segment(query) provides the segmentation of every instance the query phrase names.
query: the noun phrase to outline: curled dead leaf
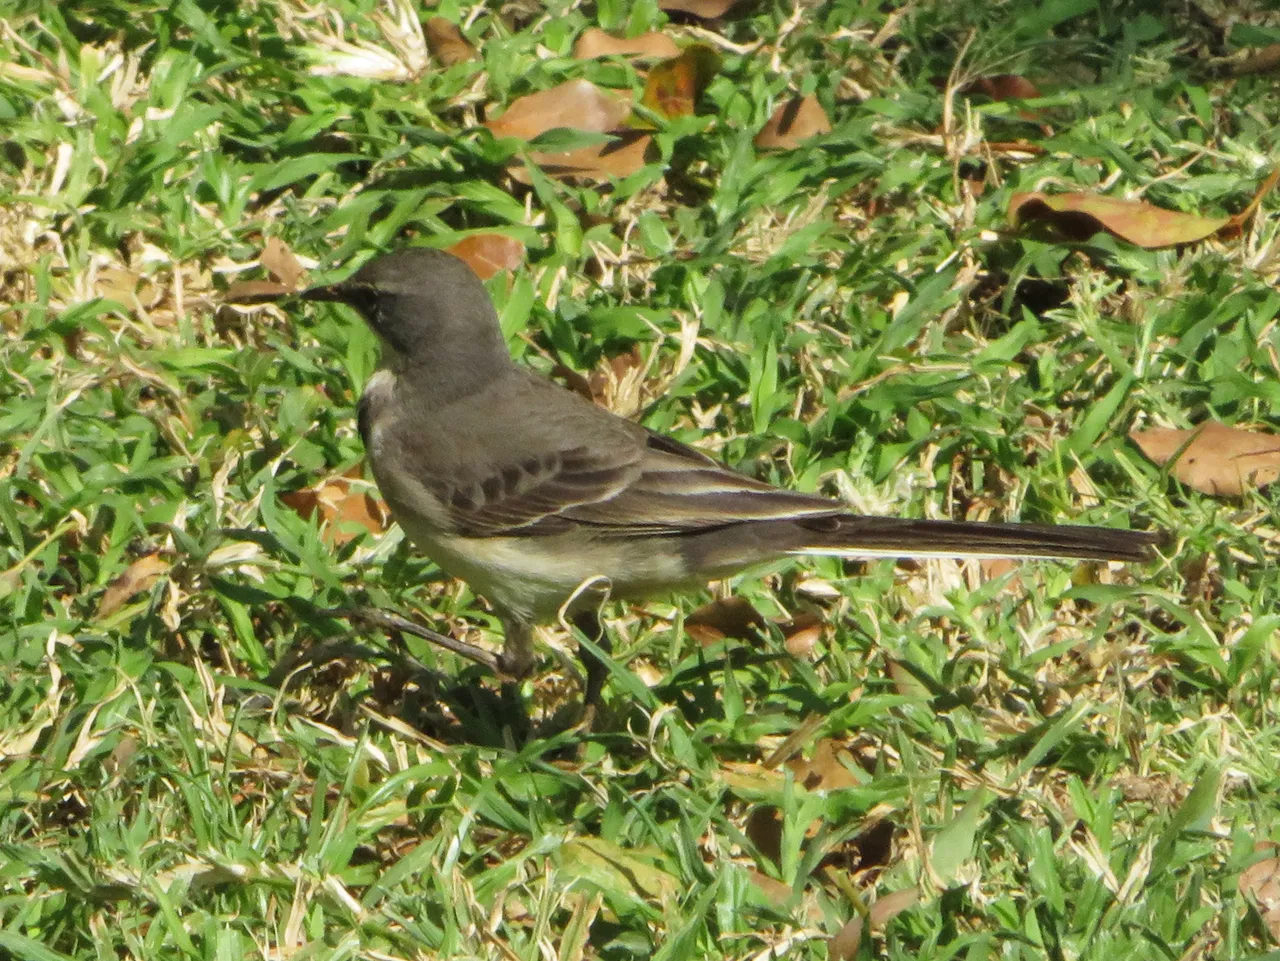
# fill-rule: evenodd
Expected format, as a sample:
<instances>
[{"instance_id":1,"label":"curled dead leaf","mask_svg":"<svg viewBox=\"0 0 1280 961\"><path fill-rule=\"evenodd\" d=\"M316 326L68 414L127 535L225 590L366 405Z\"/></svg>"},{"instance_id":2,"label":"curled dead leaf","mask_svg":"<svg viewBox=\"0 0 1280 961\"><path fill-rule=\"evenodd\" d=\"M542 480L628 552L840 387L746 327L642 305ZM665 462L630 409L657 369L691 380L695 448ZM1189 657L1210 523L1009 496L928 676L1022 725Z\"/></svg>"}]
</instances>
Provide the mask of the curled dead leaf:
<instances>
[{"instance_id":1,"label":"curled dead leaf","mask_svg":"<svg viewBox=\"0 0 1280 961\"><path fill-rule=\"evenodd\" d=\"M1162 466L1172 461L1170 471L1174 477L1191 488L1213 496L1240 496L1248 489L1264 486L1280 478L1280 435L1229 427L1211 420L1197 428L1186 430L1160 428L1131 432L1130 437L1150 460Z\"/></svg>"},{"instance_id":2,"label":"curled dead leaf","mask_svg":"<svg viewBox=\"0 0 1280 961\"><path fill-rule=\"evenodd\" d=\"M648 75L641 102L654 112L668 119L694 115L698 99L719 69L721 58L715 50L704 44L695 44L686 48L677 56L655 65Z\"/></svg>"},{"instance_id":3,"label":"curled dead leaf","mask_svg":"<svg viewBox=\"0 0 1280 961\"><path fill-rule=\"evenodd\" d=\"M630 101L615 95L584 79L576 79L552 88L519 98L511 103L500 117L485 122L485 126L497 137L513 137L528 140L554 129L565 128L596 133L607 133L619 127L631 113Z\"/></svg>"},{"instance_id":4,"label":"curled dead leaf","mask_svg":"<svg viewBox=\"0 0 1280 961\"><path fill-rule=\"evenodd\" d=\"M660 32L649 32L630 38L617 38L596 27L585 29L574 45L573 56L578 59L593 59L606 56L620 56L632 59L643 58L670 58L679 55L679 49L674 40Z\"/></svg>"},{"instance_id":5,"label":"curled dead leaf","mask_svg":"<svg viewBox=\"0 0 1280 961\"><path fill-rule=\"evenodd\" d=\"M1103 196L1085 192L1050 195L1038 192L1015 194L1010 198L1008 216L1010 224L1016 227L1031 221L1045 222L1069 239L1084 240L1103 230L1140 247L1151 249L1200 241L1212 236L1231 222L1231 217L1208 217L1160 208L1146 202Z\"/></svg>"},{"instance_id":6,"label":"curled dead leaf","mask_svg":"<svg viewBox=\"0 0 1280 961\"><path fill-rule=\"evenodd\" d=\"M100 619L110 616L136 595L150 589L157 581L169 571L171 564L158 551L135 559L120 576L111 581L99 602L96 617Z\"/></svg>"},{"instance_id":7,"label":"curled dead leaf","mask_svg":"<svg viewBox=\"0 0 1280 961\"><path fill-rule=\"evenodd\" d=\"M789 622L781 625L786 650L794 657L800 658L810 656L822 634L824 623L818 615L807 612L802 612Z\"/></svg>"},{"instance_id":8,"label":"curled dead leaf","mask_svg":"<svg viewBox=\"0 0 1280 961\"><path fill-rule=\"evenodd\" d=\"M310 518L318 511L325 526L321 536L332 545L342 545L359 535L362 530L377 534L386 529L390 522L390 512L384 503L368 492L363 483L361 468L357 465L345 474L333 477L313 487L280 495L280 501L305 518Z\"/></svg>"},{"instance_id":9,"label":"curled dead leaf","mask_svg":"<svg viewBox=\"0 0 1280 961\"><path fill-rule=\"evenodd\" d=\"M755 137L754 142L757 147L763 149L794 149L810 138L831 132L831 125L826 113L815 97L795 97L778 107L770 119Z\"/></svg>"},{"instance_id":10,"label":"curled dead leaf","mask_svg":"<svg viewBox=\"0 0 1280 961\"><path fill-rule=\"evenodd\" d=\"M502 234L487 233L468 236L446 250L464 261L480 279L487 280L502 270L514 270L523 262L525 247L518 239Z\"/></svg>"},{"instance_id":11,"label":"curled dead leaf","mask_svg":"<svg viewBox=\"0 0 1280 961\"><path fill-rule=\"evenodd\" d=\"M463 35L456 24L443 17L433 16L426 21L424 32L428 51L438 62L447 67L478 58L478 51Z\"/></svg>"},{"instance_id":12,"label":"curled dead leaf","mask_svg":"<svg viewBox=\"0 0 1280 961\"><path fill-rule=\"evenodd\" d=\"M289 290L296 289L299 281L306 272L288 246L277 237L270 237L267 242L260 256L259 262L272 278Z\"/></svg>"}]
</instances>

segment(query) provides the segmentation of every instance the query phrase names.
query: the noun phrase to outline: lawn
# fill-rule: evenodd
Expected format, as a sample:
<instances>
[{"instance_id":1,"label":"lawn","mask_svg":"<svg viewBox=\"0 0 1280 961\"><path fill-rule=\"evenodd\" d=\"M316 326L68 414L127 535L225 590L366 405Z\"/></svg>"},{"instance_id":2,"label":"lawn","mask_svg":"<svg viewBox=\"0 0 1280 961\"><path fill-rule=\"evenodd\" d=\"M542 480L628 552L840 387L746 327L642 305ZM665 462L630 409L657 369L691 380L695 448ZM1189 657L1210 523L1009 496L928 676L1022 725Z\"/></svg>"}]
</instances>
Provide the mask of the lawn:
<instances>
[{"instance_id":1,"label":"lawn","mask_svg":"<svg viewBox=\"0 0 1280 961\"><path fill-rule=\"evenodd\" d=\"M1280 158L1279 14L1262 0L1160 4L1118 0L785 4L774 0L491 4L279 0L0 0L0 955L23 959L775 959L1222 959L1280 957L1280 636L1275 418L1280 395L1280 203L1263 187ZM577 724L581 681L573 637L559 624L541 634L538 671L515 692L456 655L334 617L330 608L369 604L495 649L501 628L482 600L417 555L385 516L364 470L354 404L377 363L377 341L351 310L269 297L340 278L377 250L458 245L487 280L513 354L599 403L779 485L838 496L859 512L1166 529L1164 556L1148 565L843 562L829 557L606 613L614 654L599 717ZM1133 223L1032 217L1014 195L1104 194L1183 213L1196 237L1133 237ZM574 56L589 27L687 50L680 63ZM1177 435L1156 464L1131 433L1218 423L1244 430L1191 457L1191 435ZM756 137L788 105L809 127Z\"/></svg>"}]
</instances>

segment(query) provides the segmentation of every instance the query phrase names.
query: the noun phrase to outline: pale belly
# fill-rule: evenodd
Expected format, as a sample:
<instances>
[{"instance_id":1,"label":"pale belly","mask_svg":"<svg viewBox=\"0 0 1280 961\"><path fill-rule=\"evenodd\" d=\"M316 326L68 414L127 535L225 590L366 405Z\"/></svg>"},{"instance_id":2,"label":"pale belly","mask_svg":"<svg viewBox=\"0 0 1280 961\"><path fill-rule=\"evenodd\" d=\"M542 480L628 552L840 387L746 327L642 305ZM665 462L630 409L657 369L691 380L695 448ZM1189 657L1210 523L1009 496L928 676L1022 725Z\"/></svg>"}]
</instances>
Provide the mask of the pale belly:
<instances>
[{"instance_id":1,"label":"pale belly","mask_svg":"<svg viewBox=\"0 0 1280 961\"><path fill-rule=\"evenodd\" d=\"M689 579L677 543L642 545L631 539L590 540L574 534L549 536L468 538L440 534L400 521L413 543L444 571L463 580L501 610L524 620L539 621L551 618L574 596L581 606L597 606L607 597L639 597L682 586Z\"/></svg>"}]
</instances>

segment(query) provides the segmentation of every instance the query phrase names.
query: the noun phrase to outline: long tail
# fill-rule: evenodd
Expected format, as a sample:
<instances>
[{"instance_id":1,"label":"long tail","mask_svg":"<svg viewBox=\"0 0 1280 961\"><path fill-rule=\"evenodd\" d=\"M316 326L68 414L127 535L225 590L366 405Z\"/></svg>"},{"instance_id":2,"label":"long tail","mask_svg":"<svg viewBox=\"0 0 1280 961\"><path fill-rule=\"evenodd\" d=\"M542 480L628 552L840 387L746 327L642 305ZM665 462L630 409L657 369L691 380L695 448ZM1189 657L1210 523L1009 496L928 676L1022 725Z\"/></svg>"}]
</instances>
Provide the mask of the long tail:
<instances>
[{"instance_id":1,"label":"long tail","mask_svg":"<svg viewBox=\"0 0 1280 961\"><path fill-rule=\"evenodd\" d=\"M858 556L984 558L1063 558L1128 561L1145 561L1155 558L1155 550L1165 539L1162 534L1078 525L1043 525L910 519L846 514L810 519L796 523L803 531L800 544L786 547L787 554L818 554L854 557Z\"/></svg>"}]
</instances>

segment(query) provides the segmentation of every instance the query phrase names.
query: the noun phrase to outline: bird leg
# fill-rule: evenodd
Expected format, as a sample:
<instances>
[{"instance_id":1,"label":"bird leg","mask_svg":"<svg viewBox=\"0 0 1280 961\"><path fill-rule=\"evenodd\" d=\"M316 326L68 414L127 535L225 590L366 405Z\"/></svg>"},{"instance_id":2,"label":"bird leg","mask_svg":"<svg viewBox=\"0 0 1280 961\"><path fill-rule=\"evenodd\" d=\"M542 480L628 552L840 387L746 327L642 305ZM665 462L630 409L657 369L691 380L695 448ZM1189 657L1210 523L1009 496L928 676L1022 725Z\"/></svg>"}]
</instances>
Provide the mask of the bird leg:
<instances>
[{"instance_id":1,"label":"bird leg","mask_svg":"<svg viewBox=\"0 0 1280 961\"><path fill-rule=\"evenodd\" d=\"M503 676L516 680L522 680L531 674L535 665L535 654L533 644L533 626L528 622L511 618L503 618L504 644L503 650L496 660L496 668Z\"/></svg>"},{"instance_id":2,"label":"bird leg","mask_svg":"<svg viewBox=\"0 0 1280 961\"><path fill-rule=\"evenodd\" d=\"M328 615L372 625L390 631L398 631L416 636L475 662L496 673L501 669L500 658L487 650L434 631L399 616L369 607L355 608L335 608L323 612Z\"/></svg>"},{"instance_id":3,"label":"bird leg","mask_svg":"<svg viewBox=\"0 0 1280 961\"><path fill-rule=\"evenodd\" d=\"M604 682L608 675L608 667L592 652L580 643L578 652L585 671L584 698L584 706L589 710L594 709L599 703ZM607 654L612 652L611 641L601 622L597 609L587 609L572 614L572 625Z\"/></svg>"}]
</instances>

